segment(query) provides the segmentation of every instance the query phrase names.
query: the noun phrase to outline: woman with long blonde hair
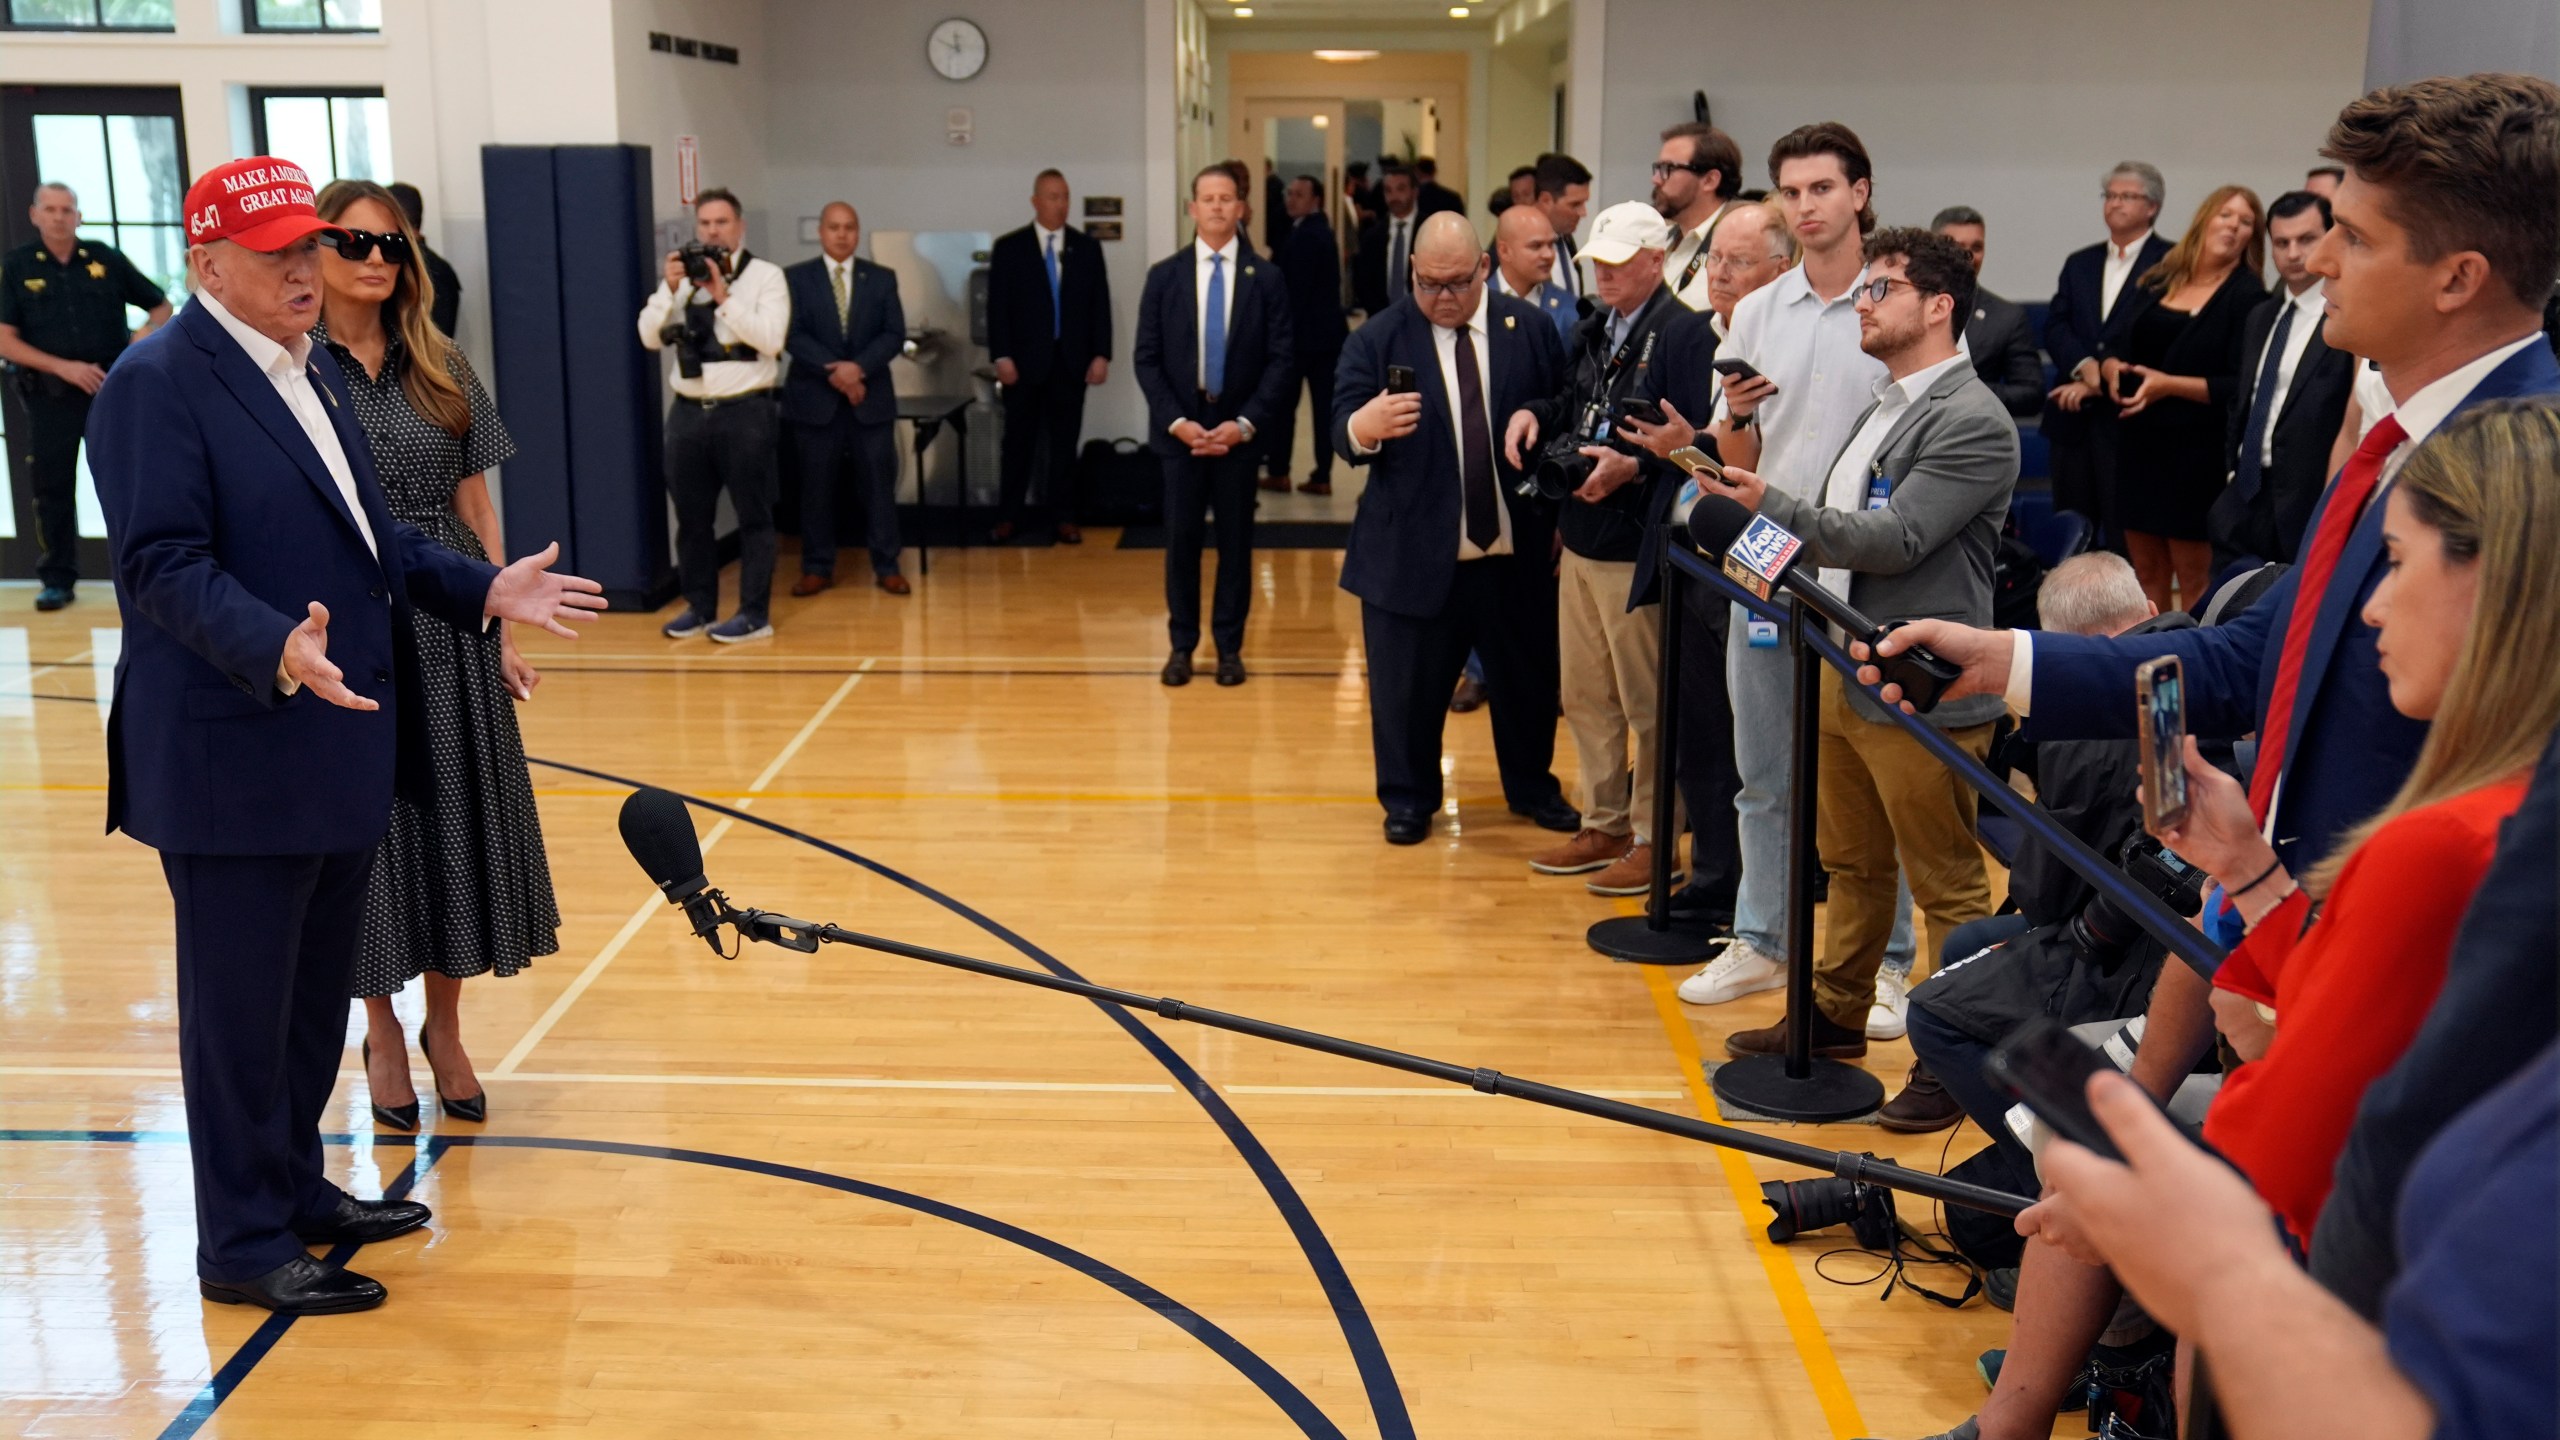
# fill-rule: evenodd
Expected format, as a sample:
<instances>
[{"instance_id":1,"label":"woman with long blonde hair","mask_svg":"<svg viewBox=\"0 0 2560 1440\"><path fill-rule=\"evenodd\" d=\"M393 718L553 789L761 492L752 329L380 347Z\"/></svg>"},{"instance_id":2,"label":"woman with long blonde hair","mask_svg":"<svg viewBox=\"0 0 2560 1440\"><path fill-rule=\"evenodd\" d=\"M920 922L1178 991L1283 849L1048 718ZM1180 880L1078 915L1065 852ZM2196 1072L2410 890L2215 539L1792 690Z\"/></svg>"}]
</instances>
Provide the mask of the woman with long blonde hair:
<instances>
[{"instance_id":1,"label":"woman with long blonde hair","mask_svg":"<svg viewBox=\"0 0 2560 1440\"><path fill-rule=\"evenodd\" d=\"M374 864L353 993L365 1001L368 1025L363 1050L373 1117L386 1127L416 1129L420 1107L407 1062L406 1039L391 996L423 974L426 1011L419 1036L445 1116L474 1123L485 1118L487 1101L462 1041L459 1007L462 979L483 973L514 974L535 956L556 953L559 920L513 703L529 699L540 678L504 633L465 631L418 611L407 621L416 652L427 759L424 794L404 786ZM338 180L319 192L318 213L345 233L323 260L322 323L312 331L343 371L392 514L472 559L503 559L502 535L483 472L513 453L513 443L462 353L431 321L433 290L416 233L390 192L369 181Z\"/></svg>"},{"instance_id":2,"label":"woman with long blonde hair","mask_svg":"<svg viewBox=\"0 0 2560 1440\"><path fill-rule=\"evenodd\" d=\"M2209 583L2212 559L2205 521L2228 476L2227 415L2242 393L2240 338L2248 314L2264 297L2264 212L2254 192L2228 184L2209 194L2176 246L2125 290L2119 303L2132 309L2123 326L2123 353L2101 362L2107 394L2120 400L2114 513L2147 596L2162 610L2195 607Z\"/></svg>"},{"instance_id":3,"label":"woman with long blonde hair","mask_svg":"<svg viewBox=\"0 0 2560 1440\"><path fill-rule=\"evenodd\" d=\"M2237 782L2189 755L2190 819L2159 838L2220 880L2250 931L2214 977L2216 1022L2244 1062L2226 1082L2206 1120L2206 1136L2244 1172L2297 1238L2308 1242L2363 1092L2408 1047L2442 983L2452 940L2493 855L2500 823L2521 804L2532 769L2560 723L2560 534L2560 408L2546 401L2484 403L2456 417L2412 455L2388 494L2384 530L2390 568L2365 607L2395 710L2430 725L2414 768L2397 795L2298 883L2275 858Z\"/></svg>"}]
</instances>

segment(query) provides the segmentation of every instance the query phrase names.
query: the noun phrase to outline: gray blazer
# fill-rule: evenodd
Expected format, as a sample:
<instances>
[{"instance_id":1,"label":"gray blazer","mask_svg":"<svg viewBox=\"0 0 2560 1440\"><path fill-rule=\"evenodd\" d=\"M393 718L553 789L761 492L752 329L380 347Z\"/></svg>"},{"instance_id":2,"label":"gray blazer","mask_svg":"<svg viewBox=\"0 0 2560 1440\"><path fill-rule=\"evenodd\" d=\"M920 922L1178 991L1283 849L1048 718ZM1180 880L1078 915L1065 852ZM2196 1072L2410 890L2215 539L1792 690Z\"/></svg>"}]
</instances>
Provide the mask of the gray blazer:
<instances>
[{"instance_id":1,"label":"gray blazer","mask_svg":"<svg viewBox=\"0 0 2560 1440\"><path fill-rule=\"evenodd\" d=\"M1894 423L1876 453L1875 470L1891 483L1884 509L1834 510L1771 488L1760 511L1805 541L1798 564L1854 570L1848 600L1877 623L1937 617L1983 628L1992 624L1992 585L1998 538L2021 463L2015 424L1997 397L1966 364L1957 364L1941 375ZM2004 698L1990 694L1946 703L1921 718L1939 729L1986 724L2004 712ZM1882 708L1861 690L1851 691L1852 707L1867 721L1890 724Z\"/></svg>"}]
</instances>

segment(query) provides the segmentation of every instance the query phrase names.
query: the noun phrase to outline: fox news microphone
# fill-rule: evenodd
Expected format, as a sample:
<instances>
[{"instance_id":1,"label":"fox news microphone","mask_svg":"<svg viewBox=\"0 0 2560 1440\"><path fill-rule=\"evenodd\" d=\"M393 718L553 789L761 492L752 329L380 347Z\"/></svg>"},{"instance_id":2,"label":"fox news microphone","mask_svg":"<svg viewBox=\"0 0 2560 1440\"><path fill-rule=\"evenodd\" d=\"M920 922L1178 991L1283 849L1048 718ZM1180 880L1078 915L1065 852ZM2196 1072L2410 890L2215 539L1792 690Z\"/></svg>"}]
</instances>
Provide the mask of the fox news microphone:
<instances>
[{"instance_id":1,"label":"fox news microphone","mask_svg":"<svg viewBox=\"0 0 2560 1440\"><path fill-rule=\"evenodd\" d=\"M683 907L694 933L725 959L718 932L728 915L726 898L709 886L701 849L685 803L670 791L643 787L628 797L619 814L619 830L629 852L672 903Z\"/></svg>"},{"instance_id":2,"label":"fox news microphone","mask_svg":"<svg viewBox=\"0 0 2560 1440\"><path fill-rule=\"evenodd\" d=\"M1694 477L1683 484L1670 519L1702 553L1719 558L1725 575L1764 600L1782 588L1852 639L1870 646L1896 626L1880 626L1797 568L1804 544L1800 537L1729 498L1704 492ZM1897 684L1914 711L1927 712L1963 671L1917 645L1891 657L1877 653L1874 661L1886 682ZM1676 452L1673 459L1687 463L1685 455Z\"/></svg>"}]
</instances>

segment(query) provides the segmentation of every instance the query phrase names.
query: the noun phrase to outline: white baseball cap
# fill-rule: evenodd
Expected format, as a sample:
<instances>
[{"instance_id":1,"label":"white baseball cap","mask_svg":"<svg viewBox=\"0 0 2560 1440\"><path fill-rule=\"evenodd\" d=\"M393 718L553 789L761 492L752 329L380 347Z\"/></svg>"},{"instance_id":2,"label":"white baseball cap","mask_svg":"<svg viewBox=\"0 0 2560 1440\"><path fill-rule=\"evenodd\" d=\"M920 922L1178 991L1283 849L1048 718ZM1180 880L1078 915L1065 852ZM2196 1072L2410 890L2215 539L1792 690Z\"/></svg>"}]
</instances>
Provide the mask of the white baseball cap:
<instances>
[{"instance_id":1,"label":"white baseball cap","mask_svg":"<svg viewBox=\"0 0 2560 1440\"><path fill-rule=\"evenodd\" d=\"M1672 238L1670 225L1649 203L1632 201L1615 204L1600 212L1593 221L1591 240L1580 249L1579 256L1614 265L1626 263L1641 249L1668 250Z\"/></svg>"}]
</instances>

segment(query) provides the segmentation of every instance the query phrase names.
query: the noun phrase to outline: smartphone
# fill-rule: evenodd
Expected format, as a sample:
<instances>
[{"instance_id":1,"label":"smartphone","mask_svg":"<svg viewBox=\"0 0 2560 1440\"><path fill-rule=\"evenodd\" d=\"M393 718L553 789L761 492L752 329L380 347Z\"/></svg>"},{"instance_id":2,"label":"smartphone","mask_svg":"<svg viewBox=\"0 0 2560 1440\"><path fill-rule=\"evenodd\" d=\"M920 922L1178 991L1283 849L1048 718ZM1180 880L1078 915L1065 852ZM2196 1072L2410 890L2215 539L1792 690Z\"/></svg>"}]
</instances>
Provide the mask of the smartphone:
<instances>
[{"instance_id":1,"label":"smartphone","mask_svg":"<svg viewBox=\"0 0 2560 1440\"><path fill-rule=\"evenodd\" d=\"M1619 401L1615 408L1615 415L1619 421L1632 420L1646 427L1658 427L1668 423L1668 417L1656 403L1638 398L1630 398Z\"/></svg>"},{"instance_id":2,"label":"smartphone","mask_svg":"<svg viewBox=\"0 0 2560 1440\"><path fill-rule=\"evenodd\" d=\"M2181 662L2176 655L2164 655L2143 663L2135 672L2140 740L2139 761L2146 828L2154 834L2183 827L2189 815L2189 790L2184 763L2185 717Z\"/></svg>"},{"instance_id":3,"label":"smartphone","mask_svg":"<svg viewBox=\"0 0 2560 1440\"><path fill-rule=\"evenodd\" d=\"M1728 384L1760 378L1760 374L1748 363L1739 359L1719 359L1711 363L1711 369L1726 378Z\"/></svg>"},{"instance_id":4,"label":"smartphone","mask_svg":"<svg viewBox=\"0 0 2560 1440\"><path fill-rule=\"evenodd\" d=\"M2054 1133L2112 1160L2124 1160L2088 1105L2086 1091L2090 1077L2115 1068L2098 1052L2050 1017L2039 1017L2015 1031L1992 1050L1984 1062L1983 1074L2000 1092L2023 1104Z\"/></svg>"},{"instance_id":5,"label":"smartphone","mask_svg":"<svg viewBox=\"0 0 2560 1440\"><path fill-rule=\"evenodd\" d=\"M1666 458L1690 474L1721 481L1723 477L1723 468L1719 462L1694 446L1687 446L1674 449Z\"/></svg>"},{"instance_id":6,"label":"smartphone","mask_svg":"<svg viewBox=\"0 0 2560 1440\"><path fill-rule=\"evenodd\" d=\"M1413 392L1417 389L1415 373L1412 367L1401 365L1389 365L1386 369L1386 388L1389 393L1400 394Z\"/></svg>"}]
</instances>

